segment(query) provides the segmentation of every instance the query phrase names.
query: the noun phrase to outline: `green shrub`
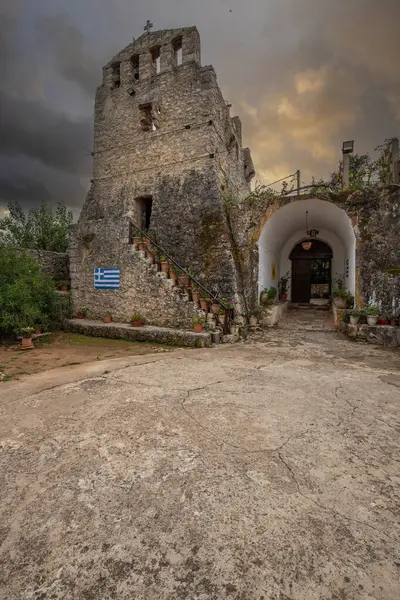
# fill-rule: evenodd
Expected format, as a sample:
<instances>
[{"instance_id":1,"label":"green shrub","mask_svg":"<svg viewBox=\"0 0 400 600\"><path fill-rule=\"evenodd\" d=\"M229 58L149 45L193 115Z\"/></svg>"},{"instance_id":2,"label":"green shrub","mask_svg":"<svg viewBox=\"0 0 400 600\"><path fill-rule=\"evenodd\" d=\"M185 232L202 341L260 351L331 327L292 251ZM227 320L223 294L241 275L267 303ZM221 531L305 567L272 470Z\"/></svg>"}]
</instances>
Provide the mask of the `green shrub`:
<instances>
[{"instance_id":1,"label":"green shrub","mask_svg":"<svg viewBox=\"0 0 400 600\"><path fill-rule=\"evenodd\" d=\"M379 316L380 312L380 311L379 307L372 305L371 306L367 306L367 307L363 309L363 314L367 316Z\"/></svg>"},{"instance_id":2,"label":"green shrub","mask_svg":"<svg viewBox=\"0 0 400 600\"><path fill-rule=\"evenodd\" d=\"M40 264L30 256L0 243L0 334L5 335L18 334L22 328L38 326L48 329L55 329L60 327L62 320L69 314L69 297L58 293L55 289L54 280L44 273Z\"/></svg>"}]
</instances>

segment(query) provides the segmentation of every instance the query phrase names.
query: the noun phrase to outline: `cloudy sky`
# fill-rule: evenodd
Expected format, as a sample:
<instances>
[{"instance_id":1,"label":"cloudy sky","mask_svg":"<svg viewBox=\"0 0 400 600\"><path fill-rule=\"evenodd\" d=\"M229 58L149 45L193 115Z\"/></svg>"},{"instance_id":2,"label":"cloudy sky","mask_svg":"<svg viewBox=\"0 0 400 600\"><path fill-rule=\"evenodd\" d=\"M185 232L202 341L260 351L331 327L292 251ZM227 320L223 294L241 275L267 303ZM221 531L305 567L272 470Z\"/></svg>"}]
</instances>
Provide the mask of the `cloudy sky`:
<instances>
[{"instance_id":1,"label":"cloudy sky","mask_svg":"<svg viewBox=\"0 0 400 600\"><path fill-rule=\"evenodd\" d=\"M62 199L77 212L83 203L91 172L92 116L95 89L101 80L101 67L117 52L141 34L146 20L150 18L158 29L197 25L202 39L202 62L215 66L224 97L233 104L232 113L243 119L245 143L252 148L258 179L265 184L300 169L303 181L308 182L312 175L326 175L334 168L339 157L342 140L355 138L358 153L371 150L386 138L400 134L400 0L199 0L54 0L0 0L0 208L11 200L18 200L27 208L43 200L54 203Z\"/></svg>"}]
</instances>

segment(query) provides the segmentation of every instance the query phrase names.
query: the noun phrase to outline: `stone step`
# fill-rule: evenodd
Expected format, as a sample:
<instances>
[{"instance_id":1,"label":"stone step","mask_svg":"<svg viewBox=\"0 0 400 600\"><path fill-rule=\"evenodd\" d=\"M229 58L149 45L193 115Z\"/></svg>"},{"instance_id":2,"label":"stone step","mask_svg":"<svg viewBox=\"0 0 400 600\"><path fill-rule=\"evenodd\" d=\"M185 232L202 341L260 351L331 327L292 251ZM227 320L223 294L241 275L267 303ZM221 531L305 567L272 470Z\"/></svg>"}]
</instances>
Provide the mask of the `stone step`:
<instances>
[{"instance_id":1,"label":"stone step","mask_svg":"<svg viewBox=\"0 0 400 600\"><path fill-rule=\"evenodd\" d=\"M106 324L101 321L85 319L69 319L64 322L64 330L90 336L114 339L121 339L144 342L159 343L185 347L209 347L211 344L211 335L205 332L201 333L197 333L190 331L146 325L141 327L132 327L131 325L123 323L114 323Z\"/></svg>"}]
</instances>

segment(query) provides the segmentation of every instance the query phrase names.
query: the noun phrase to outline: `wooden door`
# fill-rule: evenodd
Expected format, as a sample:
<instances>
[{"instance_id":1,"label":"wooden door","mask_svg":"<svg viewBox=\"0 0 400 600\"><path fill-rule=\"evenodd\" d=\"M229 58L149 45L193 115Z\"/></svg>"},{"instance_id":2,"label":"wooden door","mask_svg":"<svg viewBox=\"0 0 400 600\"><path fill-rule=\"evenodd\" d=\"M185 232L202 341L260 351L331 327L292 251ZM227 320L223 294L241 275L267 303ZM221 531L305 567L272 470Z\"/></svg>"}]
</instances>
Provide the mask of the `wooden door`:
<instances>
[{"instance_id":1,"label":"wooden door","mask_svg":"<svg viewBox=\"0 0 400 600\"><path fill-rule=\"evenodd\" d=\"M292 262L292 286L291 301L298 303L309 303L311 296L311 260L307 259L294 259Z\"/></svg>"}]
</instances>

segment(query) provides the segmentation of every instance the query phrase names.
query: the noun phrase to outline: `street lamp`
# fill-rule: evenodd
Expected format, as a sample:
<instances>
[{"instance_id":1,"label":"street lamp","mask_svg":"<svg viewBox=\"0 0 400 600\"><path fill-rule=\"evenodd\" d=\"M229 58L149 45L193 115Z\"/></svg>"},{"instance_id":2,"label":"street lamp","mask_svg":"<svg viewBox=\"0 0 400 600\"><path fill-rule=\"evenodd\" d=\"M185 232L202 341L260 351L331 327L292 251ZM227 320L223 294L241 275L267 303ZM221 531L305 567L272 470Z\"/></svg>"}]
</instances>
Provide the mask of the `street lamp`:
<instances>
[{"instance_id":1,"label":"street lamp","mask_svg":"<svg viewBox=\"0 0 400 600\"><path fill-rule=\"evenodd\" d=\"M342 150L342 154L349 154L353 153L354 149L354 140L350 140L352 141L347 141L343 142Z\"/></svg>"},{"instance_id":2,"label":"street lamp","mask_svg":"<svg viewBox=\"0 0 400 600\"><path fill-rule=\"evenodd\" d=\"M350 159L350 154L352 154L354 150L354 140L352 140L343 142L342 148L343 168L343 190L348 189L349 187L349 181Z\"/></svg>"}]
</instances>

